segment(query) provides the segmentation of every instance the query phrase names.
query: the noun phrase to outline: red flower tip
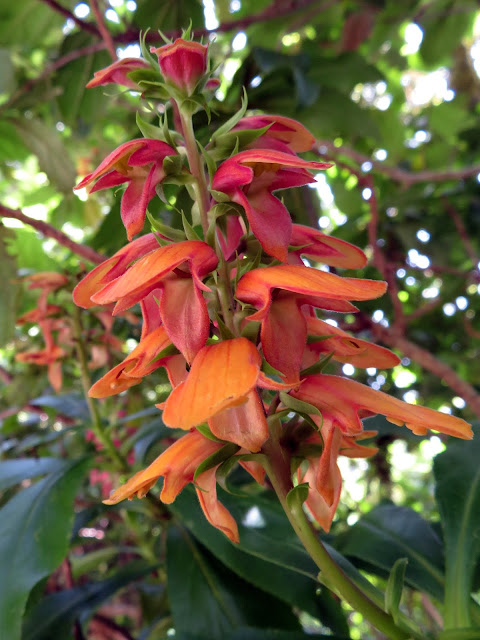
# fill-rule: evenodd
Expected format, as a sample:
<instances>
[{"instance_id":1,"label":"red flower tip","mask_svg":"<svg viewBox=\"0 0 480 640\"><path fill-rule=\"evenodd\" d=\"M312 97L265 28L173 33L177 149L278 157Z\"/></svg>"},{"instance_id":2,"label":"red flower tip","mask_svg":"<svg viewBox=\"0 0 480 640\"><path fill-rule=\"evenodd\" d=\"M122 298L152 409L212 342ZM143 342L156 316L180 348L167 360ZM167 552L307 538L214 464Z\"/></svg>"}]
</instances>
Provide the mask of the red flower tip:
<instances>
[{"instance_id":1,"label":"red flower tip","mask_svg":"<svg viewBox=\"0 0 480 640\"><path fill-rule=\"evenodd\" d=\"M165 80L187 95L192 95L198 82L207 71L207 58L208 46L199 43L178 38L175 42L158 48L151 47L150 51L158 56L159 64L161 72Z\"/></svg>"}]
</instances>

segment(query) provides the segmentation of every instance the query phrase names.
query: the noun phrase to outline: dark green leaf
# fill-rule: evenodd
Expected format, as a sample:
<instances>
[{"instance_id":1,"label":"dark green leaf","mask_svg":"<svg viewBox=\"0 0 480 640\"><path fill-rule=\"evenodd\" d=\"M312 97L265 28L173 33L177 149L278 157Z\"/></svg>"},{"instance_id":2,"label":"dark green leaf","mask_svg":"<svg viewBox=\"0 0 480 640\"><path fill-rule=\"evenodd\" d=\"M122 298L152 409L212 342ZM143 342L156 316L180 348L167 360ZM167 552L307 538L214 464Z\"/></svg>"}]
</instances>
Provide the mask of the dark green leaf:
<instances>
[{"instance_id":1,"label":"dark green leaf","mask_svg":"<svg viewBox=\"0 0 480 640\"><path fill-rule=\"evenodd\" d=\"M262 590L269 592L284 602L306 612L319 619L337 633L348 634L345 619L338 602L325 590L317 594L318 584L316 580L317 568L301 546L280 506L272 500L260 497L245 497L231 496L219 489L219 498L233 515L239 527L240 545L234 545L220 532L206 521L193 491L185 489L170 508L184 523L200 542L204 545L221 561L240 576Z\"/></svg>"},{"instance_id":2,"label":"dark green leaf","mask_svg":"<svg viewBox=\"0 0 480 640\"><path fill-rule=\"evenodd\" d=\"M480 538L478 534L480 530L480 427L475 425L474 430L476 436L473 441L450 440L446 451L436 457L434 461L434 472L436 483L436 498L441 517L445 544L446 569L445 620L449 626L466 626L465 621L469 619L470 594L473 572L480 554Z\"/></svg>"},{"instance_id":3,"label":"dark green leaf","mask_svg":"<svg viewBox=\"0 0 480 640\"><path fill-rule=\"evenodd\" d=\"M43 457L44 458L23 458L15 460L7 460L0 462L0 490L3 490L21 482L22 480L57 471L65 466L65 462L60 459Z\"/></svg>"},{"instance_id":4,"label":"dark green leaf","mask_svg":"<svg viewBox=\"0 0 480 640\"><path fill-rule=\"evenodd\" d=\"M397 560L401 558L408 558L408 565L405 576L406 582L413 587L426 592L439 600L443 598L444 579L443 570L443 549L441 541L427 522L411 509L392 505L382 505L373 509L346 532L338 537L335 543L336 548L344 555L366 562L371 570L387 576Z\"/></svg>"},{"instance_id":5,"label":"dark green leaf","mask_svg":"<svg viewBox=\"0 0 480 640\"><path fill-rule=\"evenodd\" d=\"M171 527L168 534L167 551L168 592L176 630L208 635L213 640L223 640L228 632L242 626L274 626L281 629L299 629L299 624L289 606L284 606L274 597L257 589L231 572L196 542L186 529L178 529Z\"/></svg>"},{"instance_id":6,"label":"dark green leaf","mask_svg":"<svg viewBox=\"0 0 480 640\"><path fill-rule=\"evenodd\" d=\"M0 555L2 559L2 579L0 583L0 637L12 640L19 640L21 631L21 620L29 592L36 583L56 568L63 558L67 550L68 541L73 521L73 501L78 487L84 476L88 464L86 460L80 460L64 466L36 484L19 492L0 511Z\"/></svg>"},{"instance_id":7,"label":"dark green leaf","mask_svg":"<svg viewBox=\"0 0 480 640\"><path fill-rule=\"evenodd\" d=\"M64 638L72 628L75 620L80 619L84 620L99 606L119 590L133 581L146 576L156 569L157 565L152 565L141 561L137 561L118 571L113 577L94 583L84 585L48 595L31 610L26 618L22 636L22 640L52 640L52 638Z\"/></svg>"},{"instance_id":8,"label":"dark green leaf","mask_svg":"<svg viewBox=\"0 0 480 640\"><path fill-rule=\"evenodd\" d=\"M6 240L14 237L13 232L7 229L0 223L0 272L2 275L2 285L0 288L0 347L3 347L7 342L13 338L17 311L17 300L19 291L18 282L16 282L17 271L14 257L7 250Z\"/></svg>"}]
</instances>

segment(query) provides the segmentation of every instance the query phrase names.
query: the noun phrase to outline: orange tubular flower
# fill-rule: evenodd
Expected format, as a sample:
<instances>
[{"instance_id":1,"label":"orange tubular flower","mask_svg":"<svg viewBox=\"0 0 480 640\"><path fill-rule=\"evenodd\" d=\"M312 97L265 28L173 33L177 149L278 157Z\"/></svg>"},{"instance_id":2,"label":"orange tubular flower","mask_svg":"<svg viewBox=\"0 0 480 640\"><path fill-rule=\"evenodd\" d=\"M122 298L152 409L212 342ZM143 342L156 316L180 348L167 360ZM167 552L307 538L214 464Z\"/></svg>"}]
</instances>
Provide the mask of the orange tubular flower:
<instances>
[{"instance_id":1,"label":"orange tubular flower","mask_svg":"<svg viewBox=\"0 0 480 640\"><path fill-rule=\"evenodd\" d=\"M105 158L95 171L85 177L74 189L80 189L94 183L89 192L93 192L108 188L118 186L127 181L128 185L122 197L121 208L121 216L129 240L142 230L148 204L155 194L156 186L162 182L165 177L163 162L167 156L177 155L176 151L166 143L158 140L141 138L130 141L122 145Z\"/></svg>"},{"instance_id":2,"label":"orange tubular flower","mask_svg":"<svg viewBox=\"0 0 480 640\"><path fill-rule=\"evenodd\" d=\"M45 341L45 348L37 351L28 351L16 354L16 361L48 367L48 379L54 390L58 392L62 386L62 373L60 360L67 354L62 348L55 344L52 334L55 321L51 318L39 321L39 325Z\"/></svg>"},{"instance_id":3,"label":"orange tubular flower","mask_svg":"<svg viewBox=\"0 0 480 640\"><path fill-rule=\"evenodd\" d=\"M138 260L120 276L105 285L90 297L91 301L97 304L106 304L117 301L114 316L144 299L154 290L158 290L160 294L159 313L166 331L170 339L190 363L196 354L205 344L208 337L210 321L206 304L202 292L211 290L201 280L217 266L218 259L212 248L202 241L184 241L155 249ZM94 285L98 284L100 277L93 277Z\"/></svg>"},{"instance_id":4,"label":"orange tubular flower","mask_svg":"<svg viewBox=\"0 0 480 640\"><path fill-rule=\"evenodd\" d=\"M269 125L268 129L264 134L248 145L249 148L256 148L269 149L286 153L296 153L305 152L311 150L315 143L315 138L302 124L295 120L287 117L275 115L259 115L245 117L240 120L231 131L235 131L261 129Z\"/></svg>"},{"instance_id":5,"label":"orange tubular flower","mask_svg":"<svg viewBox=\"0 0 480 640\"><path fill-rule=\"evenodd\" d=\"M92 88L113 83L127 87L135 91L141 91L140 87L128 77L131 72L143 69L150 69L150 65L138 58L123 58L106 67L94 73L94 78L87 83L86 88Z\"/></svg>"},{"instance_id":6,"label":"orange tubular flower","mask_svg":"<svg viewBox=\"0 0 480 640\"><path fill-rule=\"evenodd\" d=\"M329 531L341 495L342 479L337 460L339 455L354 458L364 458L375 454L379 450L376 448L359 445L354 438L345 436L332 422L326 420L320 425L321 419L315 417L316 422L321 426L321 435L314 435L306 441L311 444L319 444L323 441L323 450L319 458L308 458L309 466L303 477L299 470L298 478L300 482L307 482L310 486L306 504L307 508L315 519L325 531ZM369 438L377 433L369 431L360 434L357 439Z\"/></svg>"},{"instance_id":7,"label":"orange tubular flower","mask_svg":"<svg viewBox=\"0 0 480 640\"><path fill-rule=\"evenodd\" d=\"M307 321L301 307L305 305L311 305L325 309L347 312L357 310L348 300L365 300L377 298L385 292L387 286L384 282L360 279L344 278L312 268L286 265L251 270L241 278L237 286L236 298L255 307L260 310L248 317L248 321L262 321L261 338L263 352L266 359L272 366L283 374L287 383L298 384L301 365L307 338Z\"/></svg>"},{"instance_id":8,"label":"orange tubular flower","mask_svg":"<svg viewBox=\"0 0 480 640\"><path fill-rule=\"evenodd\" d=\"M470 425L460 418L423 407L408 404L393 397L352 380L330 375L319 374L306 377L298 390L290 392L292 396L316 406L321 412L324 419L336 424L346 436L355 436L364 429L360 418L382 413L391 423L404 425L418 435L426 435L428 428L464 439L471 439L473 436Z\"/></svg>"},{"instance_id":9,"label":"orange tubular flower","mask_svg":"<svg viewBox=\"0 0 480 640\"><path fill-rule=\"evenodd\" d=\"M301 247L289 252L288 261L291 264L303 265L301 255L330 266L348 269L358 269L364 267L367 262L367 258L362 250L354 245L340 239L329 236L316 229L301 225L294 224L292 227L292 233L290 243L293 247Z\"/></svg>"},{"instance_id":10,"label":"orange tubular flower","mask_svg":"<svg viewBox=\"0 0 480 640\"><path fill-rule=\"evenodd\" d=\"M174 388L164 406L163 419L166 426L187 429L208 421L213 434L220 439L233 442L246 449L255 452L259 450L268 437L268 428L263 409L255 390L255 386L280 389L285 387L267 379L260 371L261 358L255 346L245 338L236 338L205 347L197 354L186 381Z\"/></svg>"},{"instance_id":11,"label":"orange tubular flower","mask_svg":"<svg viewBox=\"0 0 480 640\"><path fill-rule=\"evenodd\" d=\"M41 289L41 293L37 301L37 306L41 311L45 311L47 307L47 298L49 294L64 286L68 283L68 278L60 273L54 272L41 272L24 277L24 280L29 283L28 289Z\"/></svg>"},{"instance_id":12,"label":"orange tubular flower","mask_svg":"<svg viewBox=\"0 0 480 640\"><path fill-rule=\"evenodd\" d=\"M158 48L151 47L150 51L158 56L160 70L165 80L170 84L184 93L189 96L193 94L198 83L207 71L207 60L208 46L192 41L187 41L181 38L177 38L175 42Z\"/></svg>"},{"instance_id":13,"label":"orange tubular flower","mask_svg":"<svg viewBox=\"0 0 480 640\"><path fill-rule=\"evenodd\" d=\"M126 484L116 490L104 503L109 504L115 504L127 498L131 499L135 496L140 498L144 497L160 477L164 478L163 488L159 498L166 504L172 503L185 486L193 480L196 469L205 459L224 446L205 437L194 428L190 432L180 438L157 458L149 467L133 476ZM215 475L217 467L213 467L199 475L195 480L197 495L207 520L214 526L223 531L231 541L239 543L238 529L235 521L226 508L217 501Z\"/></svg>"},{"instance_id":14,"label":"orange tubular flower","mask_svg":"<svg viewBox=\"0 0 480 640\"><path fill-rule=\"evenodd\" d=\"M385 348L351 336L346 332L315 317L310 316L306 318L308 336L332 336L325 339L311 342L307 346L301 368L306 368L318 360L319 354L333 353L333 359L339 362L348 363L361 368L375 367L381 369L390 368L400 364L400 359L392 352Z\"/></svg>"},{"instance_id":15,"label":"orange tubular flower","mask_svg":"<svg viewBox=\"0 0 480 640\"><path fill-rule=\"evenodd\" d=\"M265 252L283 262L287 260L288 246L291 240L292 226L290 215L285 207L271 192L291 187L306 185L316 181L309 171L325 169L333 165L328 163L308 162L290 154L272 150L248 150L239 153L222 163L213 177L212 186L214 190L224 193L234 202L244 207L252 232L258 239Z\"/></svg>"},{"instance_id":16,"label":"orange tubular flower","mask_svg":"<svg viewBox=\"0 0 480 640\"><path fill-rule=\"evenodd\" d=\"M92 300L92 296L118 277L124 274L132 263L142 257L154 250L158 249L159 245L154 234L150 233L140 237L127 245L114 254L112 257L106 260L91 271L87 275L75 288L73 292L73 299L76 305L85 308L95 307L97 303Z\"/></svg>"},{"instance_id":17,"label":"orange tubular flower","mask_svg":"<svg viewBox=\"0 0 480 640\"><path fill-rule=\"evenodd\" d=\"M179 383L186 376L185 359L180 355L167 355L158 359L158 355L166 348L171 346L171 342L164 328L160 327L145 337L124 361L111 370L91 387L89 393L91 397L101 398L117 394L141 382L142 378L160 367L165 367L173 386Z\"/></svg>"}]
</instances>

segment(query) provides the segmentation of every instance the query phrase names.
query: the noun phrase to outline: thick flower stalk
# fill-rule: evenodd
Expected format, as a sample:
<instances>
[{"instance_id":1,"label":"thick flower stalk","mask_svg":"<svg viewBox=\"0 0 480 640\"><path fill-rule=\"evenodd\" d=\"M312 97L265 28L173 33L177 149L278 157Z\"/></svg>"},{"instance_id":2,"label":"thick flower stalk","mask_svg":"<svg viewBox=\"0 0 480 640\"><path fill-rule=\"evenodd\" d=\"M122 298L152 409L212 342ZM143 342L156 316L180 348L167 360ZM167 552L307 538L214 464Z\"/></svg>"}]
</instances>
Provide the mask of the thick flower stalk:
<instances>
[{"instance_id":1,"label":"thick flower stalk","mask_svg":"<svg viewBox=\"0 0 480 640\"><path fill-rule=\"evenodd\" d=\"M297 156L312 149L314 138L300 123L279 115L245 115L245 108L209 138L197 144L192 114L208 105L212 83L207 46L182 38L153 50L159 61L116 63L97 75L89 86L110 82L137 87L146 99L164 97L177 131L168 130L168 119L161 116L159 128L151 124L145 130L158 137L126 141L77 186L93 185L91 192L128 183L122 198L121 214L129 240L142 231L148 205L167 181L192 197L191 211L182 212L174 229L152 218L152 232L138 237L88 274L76 287L73 300L83 308L114 304L113 316L139 304L143 319L142 335L135 349L94 384L89 395L99 399L125 391L162 367L166 369L172 389L167 399L159 405L165 425L186 431L146 469L137 473L105 502L112 505L126 498L144 497L163 476L162 502L171 503L187 483L193 483L207 520L237 543L238 526L217 498L216 471L227 460L240 463L261 483L265 469L296 531L321 568L324 557L306 532L300 511L289 508L287 494L299 483L308 487L304 507L323 530L330 530L341 495L342 480L337 457L367 457L377 450L359 443L374 434L365 431L361 419L379 413L419 434L432 430L466 439L473 437L469 425L459 418L408 404L354 381L322 372L328 362L350 363L357 367L394 367L400 360L391 351L350 335L326 322L325 312L355 313L354 302L376 299L387 290L384 282L340 276L328 269L360 269L367 261L362 249L314 229L295 224L276 192L315 183L315 173L331 166ZM349 588L352 602L374 617L376 610ZM375 619L381 629L395 624L384 612Z\"/></svg>"}]
</instances>

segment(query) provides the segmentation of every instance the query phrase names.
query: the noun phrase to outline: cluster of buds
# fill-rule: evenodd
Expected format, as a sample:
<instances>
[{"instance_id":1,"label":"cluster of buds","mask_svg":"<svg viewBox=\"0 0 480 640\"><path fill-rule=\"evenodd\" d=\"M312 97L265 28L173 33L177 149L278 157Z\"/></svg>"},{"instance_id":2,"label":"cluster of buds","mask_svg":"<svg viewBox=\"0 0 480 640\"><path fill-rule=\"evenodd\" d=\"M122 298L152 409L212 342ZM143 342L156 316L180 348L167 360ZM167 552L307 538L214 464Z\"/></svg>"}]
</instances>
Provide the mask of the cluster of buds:
<instances>
[{"instance_id":1,"label":"cluster of buds","mask_svg":"<svg viewBox=\"0 0 480 640\"><path fill-rule=\"evenodd\" d=\"M361 419L379 413L395 424L405 425L418 435L432 429L462 438L471 438L470 426L459 418L405 403L350 379L323 373L329 361L383 369L397 365L398 357L387 349L353 337L319 318L321 311L356 312L353 302L374 299L385 293L386 283L335 275L327 267L355 269L365 266L367 257L359 248L314 229L292 223L290 214L274 192L315 182L313 174L331 165L303 159L296 154L312 150L315 139L300 123L282 116L246 115L246 105L200 146L195 137L191 115L208 104L211 81L207 46L182 38L151 51L158 57L158 63L143 46L144 60L124 59L97 73L89 87L112 82L141 91L147 104L167 99L167 107L161 109L159 126L138 119L141 131L149 136L122 144L78 185L94 191L127 183L120 210L129 243L86 276L74 289L74 302L84 308L115 303L113 316L139 303L144 318L140 342L131 354L94 384L89 394L100 399L126 390L160 367L165 368L173 390L162 405L164 424L186 431L146 469L137 473L105 501L109 505L134 496L143 497L163 476L162 502L169 503L192 481L207 520L234 541L238 541L237 523L217 498L216 475L237 461L261 484L276 454L284 461L285 486L304 483L308 512L328 532L339 500L342 483L337 456L366 457L377 451L360 443L373 433L364 431ZM185 188L193 200L190 219L182 211L183 231L153 219L146 210L153 197L162 197L165 183ZM142 231L147 212L153 232L131 239Z\"/></svg>"}]
</instances>

